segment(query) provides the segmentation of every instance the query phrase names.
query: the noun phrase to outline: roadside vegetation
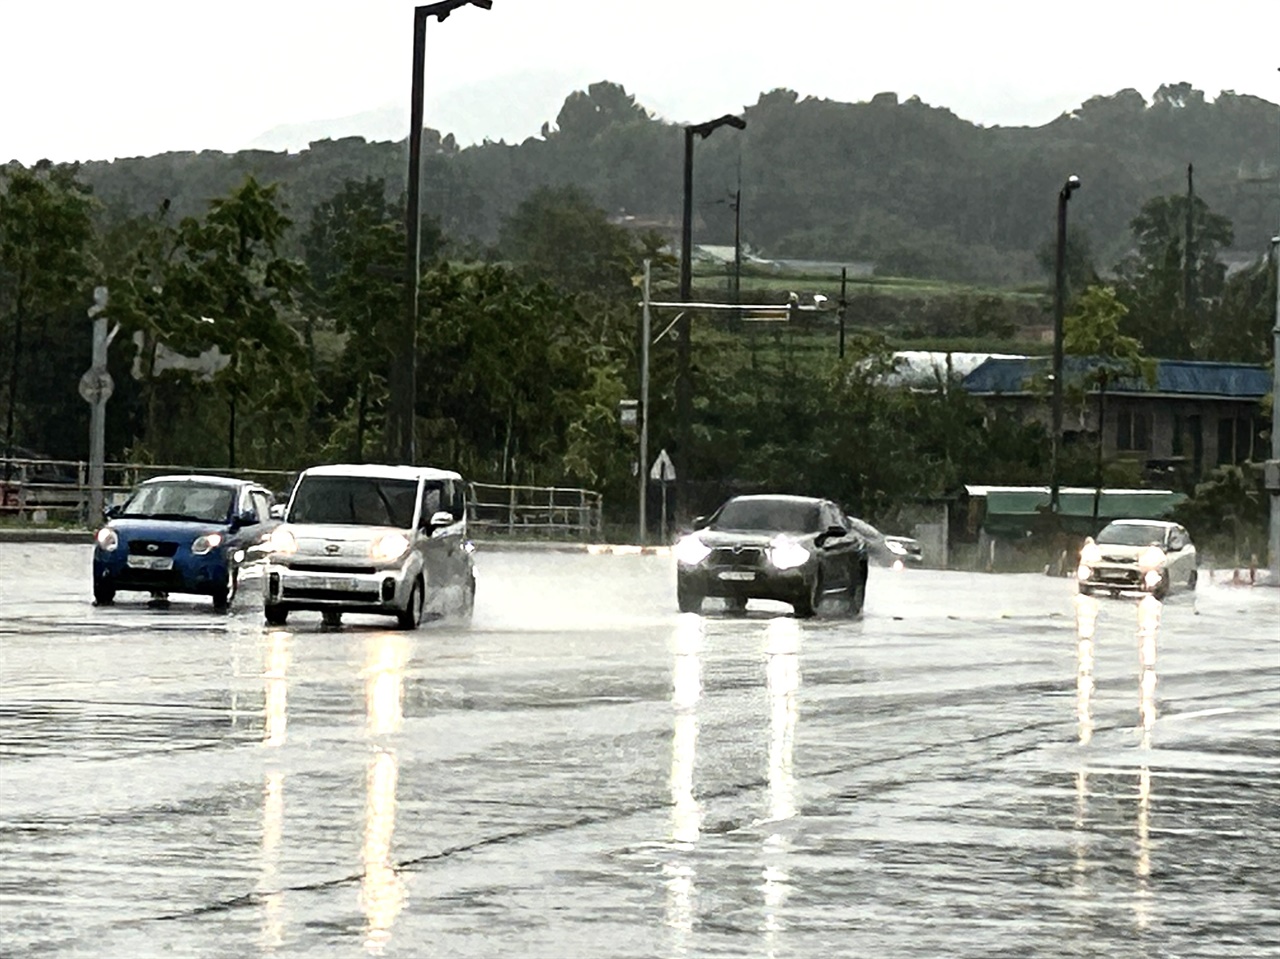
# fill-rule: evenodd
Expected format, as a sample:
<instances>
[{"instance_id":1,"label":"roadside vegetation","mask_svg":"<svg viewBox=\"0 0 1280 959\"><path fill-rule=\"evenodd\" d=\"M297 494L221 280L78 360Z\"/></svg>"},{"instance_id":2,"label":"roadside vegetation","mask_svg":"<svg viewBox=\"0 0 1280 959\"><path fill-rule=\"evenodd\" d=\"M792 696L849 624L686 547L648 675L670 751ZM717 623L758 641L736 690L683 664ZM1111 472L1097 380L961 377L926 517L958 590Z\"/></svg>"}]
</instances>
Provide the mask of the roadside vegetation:
<instances>
[{"instance_id":1,"label":"roadside vegetation","mask_svg":"<svg viewBox=\"0 0 1280 959\"><path fill-rule=\"evenodd\" d=\"M109 287L109 318L121 328L109 354L108 459L218 467L296 469L318 461L377 460L386 455L387 370L403 343L405 241L399 171L368 160L388 145L341 142L314 146L351 174L313 202L316 178L264 179L255 171L299 172L287 157L239 155L236 181L200 203L193 196L210 184L199 159L155 158L165 176L124 182L122 168L10 164L0 170L0 441L69 460L85 457L87 415L76 382L89 365L91 290ZM646 258L653 265L654 299L675 299L678 267L661 232L623 228L608 211L639 203L670 209L670 164L630 169L673 133L610 84L567 100L556 127L537 143L466 151L436 137L426 173L432 216L423 218L415 423L424 457L488 482L591 487L603 492L611 523L627 522L634 511L636 434L619 423L619 403L638 394L638 281ZM826 302L786 323L699 316L693 324L693 437L691 450L677 451L674 336L655 342L652 355L650 449L686 453L691 513L708 509L730 490L774 488L829 495L873 519L952 496L964 483L1046 483L1050 444L1043 428L997 416L949 381L912 389L890 384L894 350L1048 353L1051 285L1039 208L1035 226L1001 239L1014 269L960 268L920 234L880 223L902 246L869 250L877 271L846 284L844 357L838 351L839 273L744 270L737 285L742 302ZM1234 241L1233 222L1196 195L1176 192L1139 199L1127 210L1128 240L1094 243L1082 216L1068 244L1070 349L1132 372L1153 357L1267 362L1275 275L1263 257L1229 274L1222 257ZM866 199L853 173L836 184L816 174L807 197L757 171L753 192L760 242L823 259L857 257L876 222L863 215L821 213L842 188ZM771 123L789 129L823 106L774 93L748 112L748 132L767 155ZM855 115L932 133L959 128L932 108L895 102L856 106ZM587 187L541 183L605 158L630 136L640 152L580 178ZM695 298L726 302L739 279L711 267L695 275ZM1062 482L1089 486L1100 477L1093 450L1067 451ZM215 351L223 361L197 370L166 367L168 350L192 357ZM1144 123L1207 116L1205 103L1182 115L1160 100ZM1030 197L1010 194L999 201L1011 217L1029 216ZM707 143L706 166L724 165L727 137ZM1104 464L1105 479L1133 480L1123 464ZM1071 152L1058 152L1053 169L1068 169ZM1115 248L1125 252L1107 260L1092 251ZM812 230L792 223L807 210Z\"/></svg>"}]
</instances>

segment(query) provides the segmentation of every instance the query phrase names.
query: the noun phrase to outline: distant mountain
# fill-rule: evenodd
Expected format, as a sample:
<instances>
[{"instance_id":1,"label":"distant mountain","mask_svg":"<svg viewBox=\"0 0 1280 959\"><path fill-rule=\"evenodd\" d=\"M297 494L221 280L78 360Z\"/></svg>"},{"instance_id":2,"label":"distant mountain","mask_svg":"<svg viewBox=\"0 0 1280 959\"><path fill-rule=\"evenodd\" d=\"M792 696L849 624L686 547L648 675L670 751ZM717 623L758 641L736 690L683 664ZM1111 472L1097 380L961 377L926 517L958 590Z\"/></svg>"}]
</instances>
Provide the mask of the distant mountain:
<instances>
[{"instance_id":1,"label":"distant mountain","mask_svg":"<svg viewBox=\"0 0 1280 959\"><path fill-rule=\"evenodd\" d=\"M1263 254L1280 218L1280 167L1275 138L1277 106L1261 98L1224 92L1212 101L1185 83L1162 86L1149 101L1134 89L1092 98L1074 111L1040 127L980 127L942 108L887 93L856 104L801 97L786 89L767 92L745 111L746 130L723 129L695 142L695 199L699 244L734 243L733 195L741 189L741 239L768 258L874 262L881 273L1012 284L1045 279L1036 254L1053 239L1057 192L1068 174L1084 182L1070 203L1070 224L1087 236L1099 267L1109 267L1131 244L1129 224L1147 198L1185 191L1188 164L1194 164L1196 193L1234 224L1236 257ZM573 184L590 193L604 210L653 222L678 222L682 200L683 129L660 119L617 84L600 81L561 99L553 75L524 75L453 92L427 104L423 207L450 235L491 243L506 217L539 186ZM149 210L168 197L177 213L200 212L210 198L226 193L248 173L281 184L295 220L304 223L314 205L332 195L346 179L383 178L390 196L401 194L405 178L404 117L397 108L277 129L259 139L262 148L233 154L190 153L83 164L83 173L109 208L120 213ZM547 127L466 146L469 138L502 129L500 117L546 115Z\"/></svg>"}]
</instances>

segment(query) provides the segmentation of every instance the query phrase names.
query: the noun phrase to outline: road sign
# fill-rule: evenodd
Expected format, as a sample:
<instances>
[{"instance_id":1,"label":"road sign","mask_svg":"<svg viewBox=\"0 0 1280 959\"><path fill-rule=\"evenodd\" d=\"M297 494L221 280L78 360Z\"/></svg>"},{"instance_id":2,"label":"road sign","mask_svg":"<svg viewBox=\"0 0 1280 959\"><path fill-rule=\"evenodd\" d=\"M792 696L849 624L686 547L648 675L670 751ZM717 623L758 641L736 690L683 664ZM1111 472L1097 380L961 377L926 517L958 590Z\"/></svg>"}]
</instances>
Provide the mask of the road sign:
<instances>
[{"instance_id":1,"label":"road sign","mask_svg":"<svg viewBox=\"0 0 1280 959\"><path fill-rule=\"evenodd\" d=\"M94 367L85 372L79 382L79 393L86 402L93 404L106 401L112 395L114 388L114 382L109 372L105 369Z\"/></svg>"},{"instance_id":2,"label":"road sign","mask_svg":"<svg viewBox=\"0 0 1280 959\"><path fill-rule=\"evenodd\" d=\"M654 462L650 471L650 478L665 483L673 482L676 478L676 472L673 463L666 450L662 449Z\"/></svg>"}]
</instances>

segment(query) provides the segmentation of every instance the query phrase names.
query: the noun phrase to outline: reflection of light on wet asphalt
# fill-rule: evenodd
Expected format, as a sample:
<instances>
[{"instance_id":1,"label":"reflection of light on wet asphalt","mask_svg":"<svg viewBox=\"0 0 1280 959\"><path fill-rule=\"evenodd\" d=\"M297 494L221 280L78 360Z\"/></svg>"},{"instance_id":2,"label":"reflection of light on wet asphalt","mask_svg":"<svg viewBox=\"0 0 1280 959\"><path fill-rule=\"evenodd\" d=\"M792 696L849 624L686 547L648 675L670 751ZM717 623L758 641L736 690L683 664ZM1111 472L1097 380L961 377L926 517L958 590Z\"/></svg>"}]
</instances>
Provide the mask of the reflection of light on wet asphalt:
<instances>
[{"instance_id":1,"label":"reflection of light on wet asphalt","mask_svg":"<svg viewBox=\"0 0 1280 959\"><path fill-rule=\"evenodd\" d=\"M389 941L392 926L407 898L403 881L398 874L392 861L391 846L395 823L398 762L393 752L380 749L370 762L367 778L366 816L362 857L364 868L360 896L366 919L365 948L372 953L380 953Z\"/></svg>"},{"instance_id":2,"label":"reflection of light on wet asphalt","mask_svg":"<svg viewBox=\"0 0 1280 959\"><path fill-rule=\"evenodd\" d=\"M1152 893L1149 882L1151 873L1150 812L1152 782L1149 767L1143 766L1139 775L1136 836L1137 846L1135 873L1139 881L1135 897L1135 922L1139 929L1144 930L1150 925L1151 919Z\"/></svg>"},{"instance_id":3,"label":"reflection of light on wet asphalt","mask_svg":"<svg viewBox=\"0 0 1280 959\"><path fill-rule=\"evenodd\" d=\"M360 896L366 919L365 949L371 953L380 953L390 940L391 928L407 899L405 885L394 865L391 846L395 826L398 759L392 750L380 747L370 761L367 777L364 841L362 847L363 874ZM401 633L383 632L371 636L366 643L366 660L363 672L366 685L366 727L370 735L388 735L398 731L403 721L404 672L410 657L408 638Z\"/></svg>"},{"instance_id":4,"label":"reflection of light on wet asphalt","mask_svg":"<svg viewBox=\"0 0 1280 959\"><path fill-rule=\"evenodd\" d=\"M264 700L264 745L276 747L284 745L287 721L287 673L289 662L289 632L276 630L269 633L264 674L265 693Z\"/></svg>"},{"instance_id":5,"label":"reflection of light on wet asphalt","mask_svg":"<svg viewBox=\"0 0 1280 959\"><path fill-rule=\"evenodd\" d=\"M693 790L698 729L697 708L702 693L700 653L706 624L701 617L689 614L679 617L673 639L672 706L674 711L670 785L672 809L672 837L675 843L693 845L700 836L701 811Z\"/></svg>"},{"instance_id":6,"label":"reflection of light on wet asphalt","mask_svg":"<svg viewBox=\"0 0 1280 959\"><path fill-rule=\"evenodd\" d=\"M403 693L404 671L409 658L408 640L403 634L387 632L372 635L367 641L364 674L366 685L366 703L369 734L384 735L397 732L403 721Z\"/></svg>"},{"instance_id":7,"label":"reflection of light on wet asphalt","mask_svg":"<svg viewBox=\"0 0 1280 959\"><path fill-rule=\"evenodd\" d=\"M1155 694L1157 681L1156 670L1157 641L1161 616L1162 603L1153 596L1147 595L1138 604L1140 679L1140 724L1143 731L1143 747L1149 746L1149 735L1156 722L1156 703Z\"/></svg>"},{"instance_id":8,"label":"reflection of light on wet asphalt","mask_svg":"<svg viewBox=\"0 0 1280 959\"><path fill-rule=\"evenodd\" d=\"M284 774L278 771L271 771L267 775L264 787L261 868L258 890L263 894L262 945L265 951L273 951L284 942L284 893L278 889L278 872L284 817Z\"/></svg>"},{"instance_id":9,"label":"reflection of light on wet asphalt","mask_svg":"<svg viewBox=\"0 0 1280 959\"><path fill-rule=\"evenodd\" d=\"M800 626L796 619L779 617L769 621L765 638L767 695L770 714L769 760L767 781L768 799L768 821L777 825L797 814L794 768L794 744L798 717ZM766 838L764 848L766 863L762 876L764 954L771 959L775 956L777 935L786 927L781 914L790 889L790 875L784 864L787 847L787 838L775 831Z\"/></svg>"},{"instance_id":10,"label":"reflection of light on wet asphalt","mask_svg":"<svg viewBox=\"0 0 1280 959\"><path fill-rule=\"evenodd\" d=\"M1091 741L1093 730L1092 707L1092 696L1095 689L1094 674L1094 638L1099 605L1097 598L1079 593L1075 599L1077 631L1077 698L1076 702L1078 737L1081 745L1086 745Z\"/></svg>"},{"instance_id":11,"label":"reflection of light on wet asphalt","mask_svg":"<svg viewBox=\"0 0 1280 959\"><path fill-rule=\"evenodd\" d=\"M701 809L694 793L694 777L698 730L697 709L702 693L700 656L705 632L705 620L695 614L681 614L672 637L672 707L674 711L671 765L669 782L671 798L671 837L677 848L692 849L700 838ZM687 862L665 862L662 869L666 894L664 923L678 935L673 947L674 956L686 955L687 937L693 928L695 916L696 870Z\"/></svg>"}]
</instances>

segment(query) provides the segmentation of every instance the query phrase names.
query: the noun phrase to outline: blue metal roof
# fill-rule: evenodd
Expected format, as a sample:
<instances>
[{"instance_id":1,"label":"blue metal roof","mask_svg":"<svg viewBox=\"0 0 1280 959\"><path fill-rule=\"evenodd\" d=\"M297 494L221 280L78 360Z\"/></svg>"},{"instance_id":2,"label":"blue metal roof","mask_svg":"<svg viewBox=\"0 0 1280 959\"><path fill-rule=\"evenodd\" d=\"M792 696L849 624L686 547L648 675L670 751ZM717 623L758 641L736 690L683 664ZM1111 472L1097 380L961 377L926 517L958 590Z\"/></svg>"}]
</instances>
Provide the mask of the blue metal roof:
<instances>
[{"instance_id":1,"label":"blue metal roof","mask_svg":"<svg viewBox=\"0 0 1280 959\"><path fill-rule=\"evenodd\" d=\"M1113 393L1141 393L1178 394L1248 400L1262 398L1271 388L1271 375L1264 366L1250 364L1173 360L1156 360L1156 382L1152 386L1140 378L1126 378L1109 385L1108 390ZM1033 391L1037 379L1043 381L1039 389L1046 389L1051 360L1046 357L990 358L964 378L961 384L966 391L976 394L1019 394ZM1094 366L1088 357L1064 357L1064 376L1068 382L1082 379Z\"/></svg>"}]
</instances>

